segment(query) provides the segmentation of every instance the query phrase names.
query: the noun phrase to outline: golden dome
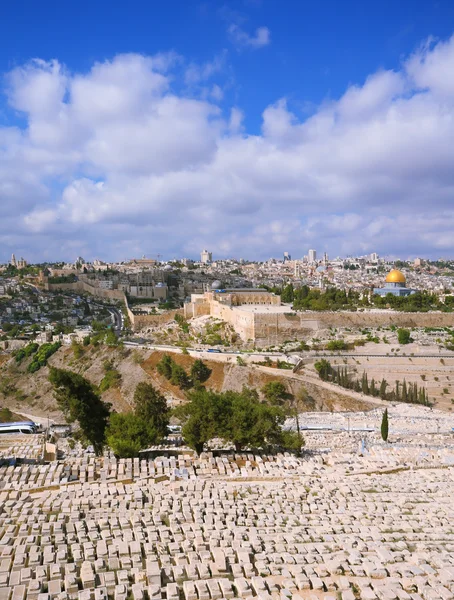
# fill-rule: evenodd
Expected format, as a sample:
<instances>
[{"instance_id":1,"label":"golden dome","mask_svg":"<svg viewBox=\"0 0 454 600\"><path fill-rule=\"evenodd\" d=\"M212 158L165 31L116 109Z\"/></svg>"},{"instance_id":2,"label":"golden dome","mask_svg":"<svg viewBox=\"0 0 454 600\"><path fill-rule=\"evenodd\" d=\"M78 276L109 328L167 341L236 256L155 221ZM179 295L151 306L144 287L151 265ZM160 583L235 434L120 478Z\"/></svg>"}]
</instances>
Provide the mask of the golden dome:
<instances>
[{"instance_id":1,"label":"golden dome","mask_svg":"<svg viewBox=\"0 0 454 600\"><path fill-rule=\"evenodd\" d=\"M389 272L389 273L386 278L386 282L389 283L400 283L404 284L406 283L406 279L404 275L401 271L394 269Z\"/></svg>"}]
</instances>

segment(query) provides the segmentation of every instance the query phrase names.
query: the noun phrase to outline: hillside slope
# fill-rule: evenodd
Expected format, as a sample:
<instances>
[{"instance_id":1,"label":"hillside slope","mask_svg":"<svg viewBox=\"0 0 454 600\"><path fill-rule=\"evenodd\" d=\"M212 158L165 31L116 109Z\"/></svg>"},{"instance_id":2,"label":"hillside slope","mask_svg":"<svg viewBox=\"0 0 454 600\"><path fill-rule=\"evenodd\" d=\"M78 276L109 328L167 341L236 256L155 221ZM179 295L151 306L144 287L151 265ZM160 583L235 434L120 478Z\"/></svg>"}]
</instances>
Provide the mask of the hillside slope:
<instances>
[{"instance_id":1,"label":"hillside slope","mask_svg":"<svg viewBox=\"0 0 454 600\"><path fill-rule=\"evenodd\" d=\"M166 397L172 406L185 401L185 393L157 373L156 366L163 356L163 352L155 351L150 352L101 346L95 347L84 348L82 356L76 358L71 347L61 347L49 360L49 365L74 371L83 375L95 385L100 385L109 364L121 375L118 387L112 387L103 393L103 399L112 403L112 407L118 411L129 411L132 405L135 388L140 381L148 381L157 387ZM260 390L268 381L284 379L289 389L294 395L306 390L306 410L357 410L370 408L366 401L360 401L341 390L327 389L313 381L305 381L299 376L287 371L265 368L256 365L244 367L229 363L206 360L205 362L213 372L206 383L207 387L216 391L223 391L231 389L240 391L244 385ZM18 365L14 358L9 357L0 364L0 408L8 407L15 412L45 417L58 421L62 420L62 416L55 402L52 387L48 380L49 370L48 365L31 374L26 371L31 358ZM189 371L194 360L191 356L180 354L172 354L173 359Z\"/></svg>"}]
</instances>

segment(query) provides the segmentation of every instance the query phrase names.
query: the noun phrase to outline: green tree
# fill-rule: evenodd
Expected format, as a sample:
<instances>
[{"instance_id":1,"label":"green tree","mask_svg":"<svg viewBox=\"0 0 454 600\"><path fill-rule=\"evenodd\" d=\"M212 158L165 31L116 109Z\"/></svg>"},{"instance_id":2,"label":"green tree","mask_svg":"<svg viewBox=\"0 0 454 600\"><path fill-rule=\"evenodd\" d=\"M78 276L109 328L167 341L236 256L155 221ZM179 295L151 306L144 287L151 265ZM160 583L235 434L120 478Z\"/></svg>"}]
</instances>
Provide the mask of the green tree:
<instances>
[{"instance_id":1,"label":"green tree","mask_svg":"<svg viewBox=\"0 0 454 600\"><path fill-rule=\"evenodd\" d=\"M386 399L386 389L388 385L387 381L383 378L381 382L379 391L379 395L381 399Z\"/></svg>"},{"instance_id":2,"label":"green tree","mask_svg":"<svg viewBox=\"0 0 454 600\"><path fill-rule=\"evenodd\" d=\"M399 344L403 344L403 345L407 344L411 342L411 335L409 330L401 328L397 330L398 340Z\"/></svg>"},{"instance_id":3,"label":"green tree","mask_svg":"<svg viewBox=\"0 0 454 600\"><path fill-rule=\"evenodd\" d=\"M189 378L184 368L180 365L174 362L172 365L172 368L170 381L173 385L177 385L182 389L187 389L192 386Z\"/></svg>"},{"instance_id":4,"label":"green tree","mask_svg":"<svg viewBox=\"0 0 454 600\"><path fill-rule=\"evenodd\" d=\"M241 451L245 446L254 447L262 447L280 442L282 433L281 426L286 418L284 412L280 407L272 406L259 402L257 391L245 387L241 392L228 391L221 395L223 408L226 412L223 422L224 426L219 431L219 435L227 442L232 443L237 451Z\"/></svg>"},{"instance_id":5,"label":"green tree","mask_svg":"<svg viewBox=\"0 0 454 600\"><path fill-rule=\"evenodd\" d=\"M283 302L293 302L294 298L294 290L292 282L282 289L281 300Z\"/></svg>"},{"instance_id":6,"label":"green tree","mask_svg":"<svg viewBox=\"0 0 454 600\"><path fill-rule=\"evenodd\" d=\"M389 428L388 419L388 411L386 408L383 414L381 426L381 435L382 439L386 442L388 439Z\"/></svg>"},{"instance_id":7,"label":"green tree","mask_svg":"<svg viewBox=\"0 0 454 600\"><path fill-rule=\"evenodd\" d=\"M66 370L50 367L49 380L53 386L57 403L69 423L78 422L81 432L88 442L93 445L96 454L101 455L105 440L105 433L110 412L110 405L102 401L98 393L90 382L81 375Z\"/></svg>"},{"instance_id":8,"label":"green tree","mask_svg":"<svg viewBox=\"0 0 454 600\"><path fill-rule=\"evenodd\" d=\"M289 396L286 386L280 381L270 381L265 384L262 389L262 392L265 398L270 404L279 405L283 403Z\"/></svg>"},{"instance_id":9,"label":"green tree","mask_svg":"<svg viewBox=\"0 0 454 600\"><path fill-rule=\"evenodd\" d=\"M106 441L109 447L113 450L115 454L122 458L131 458L137 456L139 451L150 445L150 432L145 422L133 413L112 413L110 417L110 421L106 431Z\"/></svg>"},{"instance_id":10,"label":"green tree","mask_svg":"<svg viewBox=\"0 0 454 600\"><path fill-rule=\"evenodd\" d=\"M189 447L193 449L199 454L203 451L204 447L216 434L216 426L221 427L221 416L219 395L204 388L198 388L188 393L188 403L177 408L175 411L176 416L181 418L183 422L182 435Z\"/></svg>"},{"instance_id":11,"label":"green tree","mask_svg":"<svg viewBox=\"0 0 454 600\"><path fill-rule=\"evenodd\" d=\"M328 380L332 374L332 368L330 362L325 359L321 359L320 361L315 362L314 366L319 375L319 377L323 380Z\"/></svg>"},{"instance_id":12,"label":"green tree","mask_svg":"<svg viewBox=\"0 0 454 600\"><path fill-rule=\"evenodd\" d=\"M169 409L165 397L151 384L144 382L140 382L136 387L134 395L135 414L141 422L145 424L150 439L149 443L157 443L166 437L169 423Z\"/></svg>"},{"instance_id":13,"label":"green tree","mask_svg":"<svg viewBox=\"0 0 454 600\"><path fill-rule=\"evenodd\" d=\"M212 371L201 359L196 359L191 368L191 378L194 384L201 384L208 380L212 372Z\"/></svg>"},{"instance_id":14,"label":"green tree","mask_svg":"<svg viewBox=\"0 0 454 600\"><path fill-rule=\"evenodd\" d=\"M162 375L167 379L170 380L172 373L172 367L174 363L173 359L169 355L165 354L156 366L158 373Z\"/></svg>"},{"instance_id":15,"label":"green tree","mask_svg":"<svg viewBox=\"0 0 454 600\"><path fill-rule=\"evenodd\" d=\"M118 338L115 332L111 327L110 329L108 329L106 334L105 337L105 343L109 346L117 346L118 344Z\"/></svg>"}]
</instances>

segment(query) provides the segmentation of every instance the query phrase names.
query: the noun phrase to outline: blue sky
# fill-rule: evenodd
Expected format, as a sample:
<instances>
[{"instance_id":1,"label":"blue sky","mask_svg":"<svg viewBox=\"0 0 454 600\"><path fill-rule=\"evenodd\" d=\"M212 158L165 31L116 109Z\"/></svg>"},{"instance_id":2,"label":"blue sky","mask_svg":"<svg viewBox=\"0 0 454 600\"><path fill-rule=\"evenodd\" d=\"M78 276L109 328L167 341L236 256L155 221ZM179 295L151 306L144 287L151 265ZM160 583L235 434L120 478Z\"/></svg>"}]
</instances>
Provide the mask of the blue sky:
<instances>
[{"instance_id":1,"label":"blue sky","mask_svg":"<svg viewBox=\"0 0 454 600\"><path fill-rule=\"evenodd\" d=\"M0 7L0 72L3 76L0 117L0 199L6 215L0 228L0 261L14 251L30 259L67 258L83 253L89 258L127 258L135 254L196 255L202 246L209 246L215 255L266 258L286 250L299 257L314 245L330 254L376 252L402 255L452 255L454 242L445 227L452 227L451 166L447 142L454 98L442 82L451 72L451 38L454 28L454 3L450 0L315 1L239 0L223 3L186 0L111 2L40 2L15 0ZM421 147L421 153L396 168L396 160L385 165L372 135L385 142L390 140L407 141L412 152ZM363 146L347 160L340 148L350 151L363 136ZM418 162L417 187L407 169ZM427 117L427 140L422 138L420 124ZM424 157L424 144L437 149ZM356 226L366 233L352 236ZM330 168L322 163L326 151ZM398 160L406 158L403 145ZM233 158L244 156L242 165ZM326 130L327 114L332 124Z\"/></svg>"}]
</instances>

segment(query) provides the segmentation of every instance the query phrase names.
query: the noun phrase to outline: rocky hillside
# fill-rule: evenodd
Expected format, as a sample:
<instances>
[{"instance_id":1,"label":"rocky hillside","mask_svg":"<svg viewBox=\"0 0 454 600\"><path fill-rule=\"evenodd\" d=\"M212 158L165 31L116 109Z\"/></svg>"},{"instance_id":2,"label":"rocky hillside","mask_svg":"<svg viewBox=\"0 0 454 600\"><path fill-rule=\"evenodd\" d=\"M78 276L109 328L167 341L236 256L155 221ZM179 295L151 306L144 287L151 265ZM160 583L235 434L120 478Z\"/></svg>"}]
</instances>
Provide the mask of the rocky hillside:
<instances>
[{"instance_id":1,"label":"rocky hillside","mask_svg":"<svg viewBox=\"0 0 454 600\"><path fill-rule=\"evenodd\" d=\"M149 381L162 391L172 405L178 404L185 401L185 393L157 373L156 366L163 356L162 351L147 352L125 348L111 348L104 346L82 348L76 353L73 348L65 346L59 349L49 360L49 365L72 370L88 378L93 384L101 386L103 399L112 403L113 408L119 411L128 411L132 404L135 387L142 381ZM341 391L337 393L306 382L286 371L263 369L258 366L242 366L209 360L205 362L213 372L205 385L209 388L218 391L223 391L228 389L239 390L246 385L260 390L267 381L284 378L291 393L297 394L306 389L306 410L357 410L367 406L354 401ZM15 412L42 417L48 417L58 421L62 419L53 396L52 387L48 381L49 367L45 366L34 373L26 371L31 359L25 359L19 364L11 356L1 355L0 368L0 408L8 408ZM194 360L190 355L172 354L173 359L189 371Z\"/></svg>"}]
</instances>

